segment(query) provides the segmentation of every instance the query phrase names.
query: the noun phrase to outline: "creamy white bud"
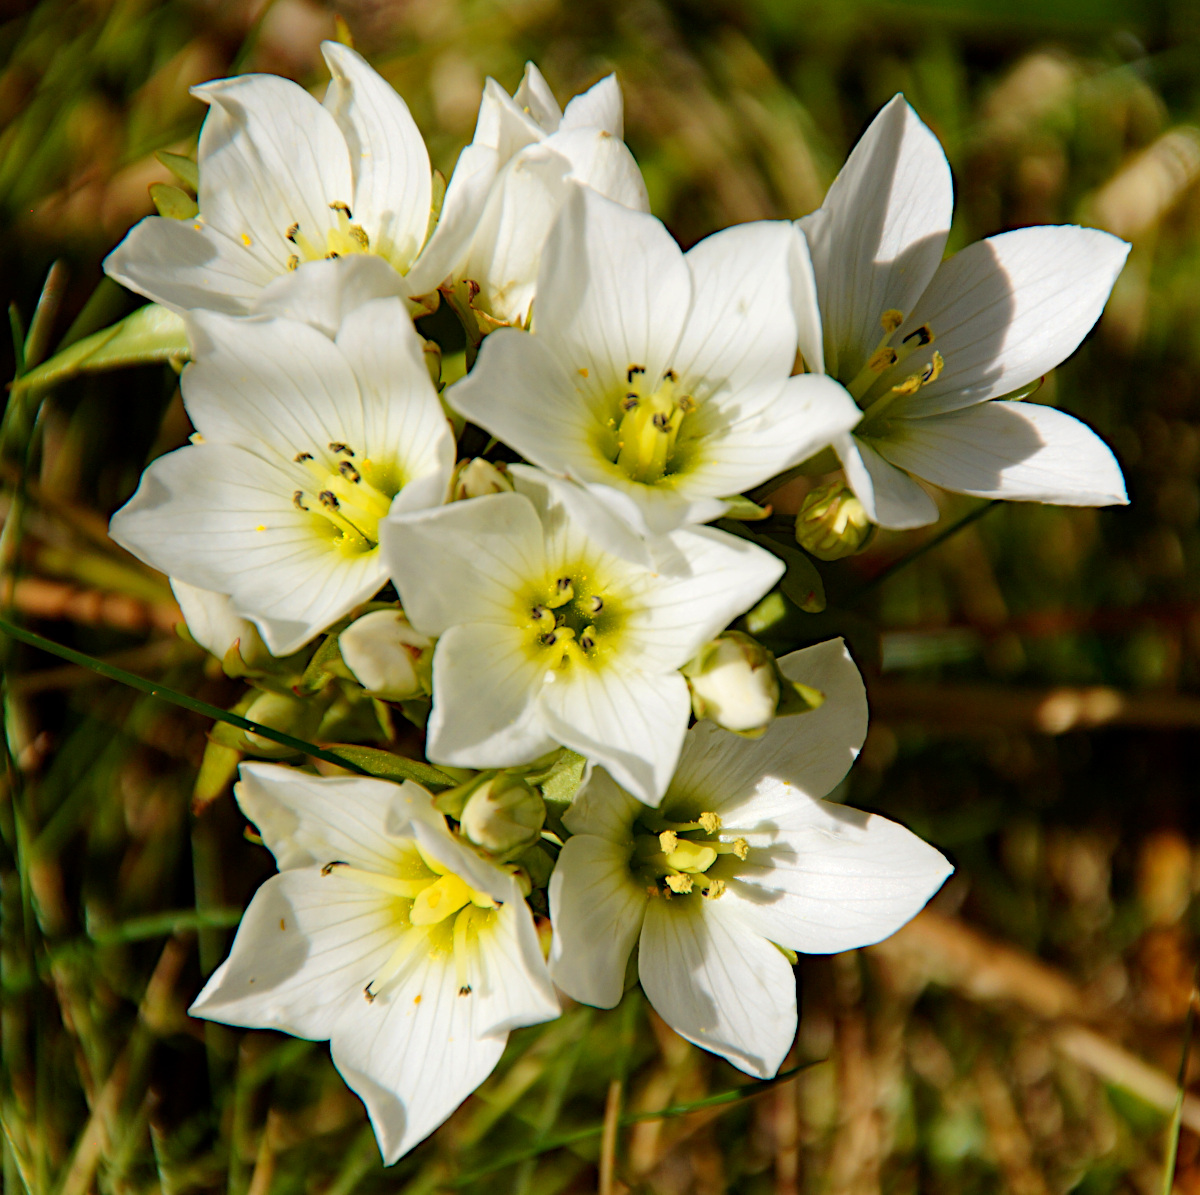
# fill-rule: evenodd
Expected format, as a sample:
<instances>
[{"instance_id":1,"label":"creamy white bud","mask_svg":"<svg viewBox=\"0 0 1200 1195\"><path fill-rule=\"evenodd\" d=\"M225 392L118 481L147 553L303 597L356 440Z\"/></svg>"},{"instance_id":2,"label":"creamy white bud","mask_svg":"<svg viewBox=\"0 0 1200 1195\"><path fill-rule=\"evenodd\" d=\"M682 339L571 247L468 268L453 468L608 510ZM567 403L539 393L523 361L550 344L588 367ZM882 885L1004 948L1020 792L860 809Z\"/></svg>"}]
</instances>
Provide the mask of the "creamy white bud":
<instances>
[{"instance_id":1,"label":"creamy white bud","mask_svg":"<svg viewBox=\"0 0 1200 1195\"><path fill-rule=\"evenodd\" d=\"M338 644L344 662L356 679L368 692L385 700L400 701L416 698L428 692L429 671L434 641L416 631L399 610L377 610L362 616L340 634Z\"/></svg>"},{"instance_id":2,"label":"creamy white bud","mask_svg":"<svg viewBox=\"0 0 1200 1195\"><path fill-rule=\"evenodd\" d=\"M452 500L461 500L510 491L514 488L511 480L504 469L482 458L475 458L469 461L460 462L456 468L451 487Z\"/></svg>"},{"instance_id":3,"label":"creamy white bud","mask_svg":"<svg viewBox=\"0 0 1200 1195\"><path fill-rule=\"evenodd\" d=\"M471 794L462 811L461 828L464 835L472 842L497 856L514 855L537 841L545 819L545 806L542 797L527 783L518 777L502 773L484 782Z\"/></svg>"},{"instance_id":4,"label":"creamy white bud","mask_svg":"<svg viewBox=\"0 0 1200 1195\"><path fill-rule=\"evenodd\" d=\"M762 733L774 718L780 693L773 655L750 637L735 631L724 633L705 647L683 671L691 687L693 711L697 718L705 718L728 730L744 734Z\"/></svg>"},{"instance_id":5,"label":"creamy white bud","mask_svg":"<svg viewBox=\"0 0 1200 1195\"><path fill-rule=\"evenodd\" d=\"M834 561L855 554L865 546L873 531L873 526L861 501L842 483L816 487L805 498L796 516L795 537L799 546L819 560Z\"/></svg>"},{"instance_id":6,"label":"creamy white bud","mask_svg":"<svg viewBox=\"0 0 1200 1195\"><path fill-rule=\"evenodd\" d=\"M188 631L195 642L223 662L235 647L244 664L252 668L269 662L272 658L254 625L236 613L228 596L187 584L177 578L170 578L170 584L185 620Z\"/></svg>"}]
</instances>

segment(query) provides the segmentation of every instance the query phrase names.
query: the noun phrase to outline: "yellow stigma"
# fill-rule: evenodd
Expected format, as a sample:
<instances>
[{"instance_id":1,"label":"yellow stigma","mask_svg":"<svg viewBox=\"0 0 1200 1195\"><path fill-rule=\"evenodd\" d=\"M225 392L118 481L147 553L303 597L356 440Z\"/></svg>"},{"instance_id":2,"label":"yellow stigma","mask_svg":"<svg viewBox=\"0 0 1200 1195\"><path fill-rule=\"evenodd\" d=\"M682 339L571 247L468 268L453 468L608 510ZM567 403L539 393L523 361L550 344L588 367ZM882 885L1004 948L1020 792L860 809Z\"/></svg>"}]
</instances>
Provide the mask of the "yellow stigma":
<instances>
[{"instance_id":1,"label":"yellow stigma","mask_svg":"<svg viewBox=\"0 0 1200 1195\"><path fill-rule=\"evenodd\" d=\"M626 371L625 384L612 414L605 422L600 435L600 452L632 481L648 485L658 484L680 470L686 463L687 435L681 436L687 417L697 410L695 398L682 392L676 373L668 369L652 390L643 367L632 363Z\"/></svg>"}]
</instances>

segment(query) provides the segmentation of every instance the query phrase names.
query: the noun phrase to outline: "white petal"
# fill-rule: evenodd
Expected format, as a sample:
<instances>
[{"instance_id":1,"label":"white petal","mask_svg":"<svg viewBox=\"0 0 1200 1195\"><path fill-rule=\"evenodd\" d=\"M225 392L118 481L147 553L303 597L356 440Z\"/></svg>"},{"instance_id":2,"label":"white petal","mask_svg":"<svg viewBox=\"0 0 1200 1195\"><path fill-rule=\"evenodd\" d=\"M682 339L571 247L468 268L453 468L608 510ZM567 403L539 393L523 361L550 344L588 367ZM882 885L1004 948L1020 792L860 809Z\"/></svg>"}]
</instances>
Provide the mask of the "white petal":
<instances>
[{"instance_id":1,"label":"white petal","mask_svg":"<svg viewBox=\"0 0 1200 1195\"><path fill-rule=\"evenodd\" d=\"M883 334L879 319L889 308L910 314L941 260L952 214L953 188L949 166L938 140L899 94L877 116L853 150L827 194L821 210L799 222L809 244L822 309L826 370L847 382L863 367Z\"/></svg>"},{"instance_id":2,"label":"white petal","mask_svg":"<svg viewBox=\"0 0 1200 1195\"><path fill-rule=\"evenodd\" d=\"M483 1035L475 1024L476 1002L458 995L454 962L448 955L424 953L405 976L369 1005L359 996L357 1004L346 1011L332 1036L331 1049L334 1065L365 1104L385 1162L390 1165L434 1131L491 1072L503 1053L507 1034Z\"/></svg>"},{"instance_id":3,"label":"white petal","mask_svg":"<svg viewBox=\"0 0 1200 1195\"><path fill-rule=\"evenodd\" d=\"M587 91L576 96L568 103L559 127L563 130L588 127L597 127L610 133L614 138L624 139L623 112L623 98L615 74L604 78Z\"/></svg>"},{"instance_id":4,"label":"white petal","mask_svg":"<svg viewBox=\"0 0 1200 1195\"><path fill-rule=\"evenodd\" d=\"M200 176L198 203L205 222L247 247L262 262L283 272L293 247L286 234L293 221L317 247L324 247L328 231L337 227L337 217L329 206L332 202L353 203L353 181L346 141L333 117L307 91L290 81L271 75L242 75L193 88L193 94L211 106L202 128L198 153Z\"/></svg>"},{"instance_id":5,"label":"white petal","mask_svg":"<svg viewBox=\"0 0 1200 1195\"><path fill-rule=\"evenodd\" d=\"M542 141L547 132L490 76L485 83L472 144L490 147L497 151L500 165L504 163L524 146Z\"/></svg>"},{"instance_id":6,"label":"white petal","mask_svg":"<svg viewBox=\"0 0 1200 1195\"><path fill-rule=\"evenodd\" d=\"M616 843L588 834L570 838L561 852L552 873L548 891L553 929L550 968L554 983L574 999L603 1008L612 1008L621 1000L628 958L641 930L648 896L632 877L629 867L630 843Z\"/></svg>"},{"instance_id":7,"label":"white petal","mask_svg":"<svg viewBox=\"0 0 1200 1195\"><path fill-rule=\"evenodd\" d=\"M632 844L632 824L643 808L643 804L617 785L603 768L592 768L564 816L562 821L572 835L596 836L628 846Z\"/></svg>"},{"instance_id":8,"label":"white petal","mask_svg":"<svg viewBox=\"0 0 1200 1195\"><path fill-rule=\"evenodd\" d=\"M319 525L321 516L295 509L291 499L292 477L274 464L232 445L203 443L182 448L156 460L143 474L137 492L110 522L111 537L152 566L199 587L229 594L236 612L254 621L273 655L287 655L377 591L387 578L378 550L350 556L337 549Z\"/></svg>"},{"instance_id":9,"label":"white petal","mask_svg":"<svg viewBox=\"0 0 1200 1195\"><path fill-rule=\"evenodd\" d=\"M465 260L455 273L479 285L478 307L500 320L514 323L525 322L535 293L542 250L548 231L571 190L566 178L571 166L567 159L538 143L522 150L501 168L491 188Z\"/></svg>"},{"instance_id":10,"label":"white petal","mask_svg":"<svg viewBox=\"0 0 1200 1195\"><path fill-rule=\"evenodd\" d=\"M126 287L180 312L202 307L232 315L248 315L261 289L280 273L280 269L259 259L242 245L200 220L179 220L153 216L140 221L104 261L104 272Z\"/></svg>"},{"instance_id":11,"label":"white petal","mask_svg":"<svg viewBox=\"0 0 1200 1195\"><path fill-rule=\"evenodd\" d=\"M623 206L642 212L649 212L649 197L638 165L624 142L602 128L581 127L557 132L544 142L545 148L564 156L571 164L570 177Z\"/></svg>"},{"instance_id":12,"label":"white petal","mask_svg":"<svg viewBox=\"0 0 1200 1195\"><path fill-rule=\"evenodd\" d=\"M617 782L648 805L657 805L673 774L690 713L690 701L685 680L676 672L657 674L603 662L594 669L582 666L563 673L550 673L539 695L539 708L546 728L558 742L603 765Z\"/></svg>"},{"instance_id":13,"label":"white petal","mask_svg":"<svg viewBox=\"0 0 1200 1195\"><path fill-rule=\"evenodd\" d=\"M699 648L764 595L783 573L783 564L771 554L746 541L708 527L680 530L665 538L667 546L674 548L683 562L682 569L644 578L642 607L629 615L625 631L632 643L628 655L666 669L681 667Z\"/></svg>"},{"instance_id":14,"label":"white petal","mask_svg":"<svg viewBox=\"0 0 1200 1195\"><path fill-rule=\"evenodd\" d=\"M758 846L752 836L748 859L737 866L737 878L729 878L726 897L749 926L782 945L808 953L834 953L874 943L894 933L923 907L954 869L939 852L896 822L833 803L809 799L790 789L777 794L775 819L762 823L770 828L769 845Z\"/></svg>"},{"instance_id":15,"label":"white petal","mask_svg":"<svg viewBox=\"0 0 1200 1195\"><path fill-rule=\"evenodd\" d=\"M1039 378L1070 355L1097 320L1131 246L1106 232L1071 226L1042 226L1014 230L971 245L942 264L897 340L907 334L908 328L928 322L936 337L934 344L946 362L940 378L894 405L893 413L914 416L941 413L1007 394ZM915 357L897 371L912 374Z\"/></svg>"},{"instance_id":16,"label":"white petal","mask_svg":"<svg viewBox=\"0 0 1200 1195\"><path fill-rule=\"evenodd\" d=\"M679 900L655 899L648 905L639 950L639 970L642 986L653 1007L674 1030L688 1040L723 1057L742 1070L764 1079L773 1076L793 1043L797 1022L794 975L789 964L777 948L751 930L731 908L720 908L722 897L711 903L692 897Z\"/></svg>"},{"instance_id":17,"label":"white petal","mask_svg":"<svg viewBox=\"0 0 1200 1195\"><path fill-rule=\"evenodd\" d=\"M936 417L893 421L888 437L876 442L881 454L896 465L952 491L986 497L1081 506L1125 505L1128 500L1120 467L1105 443L1081 421L1052 408L1032 403L992 401Z\"/></svg>"},{"instance_id":18,"label":"white petal","mask_svg":"<svg viewBox=\"0 0 1200 1195\"><path fill-rule=\"evenodd\" d=\"M254 625L237 615L228 595L190 585L178 578L170 578L171 589L182 611L190 636L202 647L220 659L237 643L246 662L264 650Z\"/></svg>"},{"instance_id":19,"label":"white petal","mask_svg":"<svg viewBox=\"0 0 1200 1195\"><path fill-rule=\"evenodd\" d=\"M562 111L543 75L534 63L527 61L522 81L513 97L515 105L522 109L547 133L552 133L557 129L562 118Z\"/></svg>"},{"instance_id":20,"label":"white petal","mask_svg":"<svg viewBox=\"0 0 1200 1195\"><path fill-rule=\"evenodd\" d=\"M791 653L778 661L785 676L818 690L826 697L823 706L806 714L777 718L759 740L745 740L704 720L689 730L676 774L664 803L668 808L678 793L699 811L708 810L719 813L731 834L747 831L785 815L789 802L825 796L841 781L857 756L866 734L869 713L862 679L842 640L836 639ZM772 783L765 798L759 790L764 776L785 784L787 792Z\"/></svg>"},{"instance_id":21,"label":"white petal","mask_svg":"<svg viewBox=\"0 0 1200 1195\"><path fill-rule=\"evenodd\" d=\"M505 625L512 624L513 605L532 577L541 576L545 570L542 526L532 502L520 495L510 493L484 496L437 509L387 518L380 523L381 548L409 621L424 634L435 638L457 623L484 621Z\"/></svg>"},{"instance_id":22,"label":"white petal","mask_svg":"<svg viewBox=\"0 0 1200 1195\"><path fill-rule=\"evenodd\" d=\"M851 435L847 435L835 440L834 447L845 471L847 483L862 503L870 519L881 526L897 529L906 529L926 525L936 521L939 514L937 506L915 480L883 459L870 441Z\"/></svg>"},{"instance_id":23,"label":"white petal","mask_svg":"<svg viewBox=\"0 0 1200 1195\"><path fill-rule=\"evenodd\" d=\"M797 347L808 373L825 374L822 321L815 276L807 241L797 224L795 228L795 235L790 244L788 258L792 306L797 324Z\"/></svg>"},{"instance_id":24,"label":"white petal","mask_svg":"<svg viewBox=\"0 0 1200 1195\"><path fill-rule=\"evenodd\" d=\"M333 77L323 102L345 137L354 181L354 196L349 202L354 220L368 232L371 252L381 255L403 272L409 268L423 245L430 218L431 168L425 144L407 107L396 91L351 48L328 40L320 47Z\"/></svg>"},{"instance_id":25,"label":"white petal","mask_svg":"<svg viewBox=\"0 0 1200 1195\"><path fill-rule=\"evenodd\" d=\"M453 626L442 635L434 652L433 705L428 724L427 755L435 762L468 767L506 767L526 763L554 749L556 742L540 713L535 699L542 686L545 669L530 653L529 629L487 623Z\"/></svg>"},{"instance_id":26,"label":"white petal","mask_svg":"<svg viewBox=\"0 0 1200 1195\"><path fill-rule=\"evenodd\" d=\"M324 865L334 859L368 870L384 872L394 869L397 852L395 836L411 819L433 813L432 799L427 791L410 781L400 785L372 778L319 777L282 765L255 762L242 764L234 794L245 816L256 825L280 870Z\"/></svg>"},{"instance_id":27,"label":"white petal","mask_svg":"<svg viewBox=\"0 0 1200 1195\"><path fill-rule=\"evenodd\" d=\"M345 1005L362 1006L362 990L395 949L395 912L385 895L337 875L322 876L317 869L303 869L272 876L259 888L243 916L229 956L213 974L188 1013L232 1025L275 1029L310 1040L329 1038Z\"/></svg>"},{"instance_id":28,"label":"white petal","mask_svg":"<svg viewBox=\"0 0 1200 1195\"><path fill-rule=\"evenodd\" d=\"M568 200L546 240L539 277L535 330L546 338L569 370L587 370L594 387L616 385L631 365L642 365L656 380L670 364L690 306L691 292L690 272L681 252L660 221L646 214L630 211L586 188L577 188Z\"/></svg>"},{"instance_id":29,"label":"white petal","mask_svg":"<svg viewBox=\"0 0 1200 1195\"><path fill-rule=\"evenodd\" d=\"M796 352L797 326L791 307L791 281L788 268L796 232L787 221L761 221L729 227L700 241L684 255L692 278L692 304L672 364L686 387L699 389L699 401L724 401L736 413L741 392L761 386L774 387L791 374Z\"/></svg>"},{"instance_id":30,"label":"white petal","mask_svg":"<svg viewBox=\"0 0 1200 1195\"><path fill-rule=\"evenodd\" d=\"M283 317L311 325L333 340L349 312L364 304L378 298L407 296L407 283L386 260L373 255L361 254L335 259L302 263L296 270L280 275L264 287L252 304L252 314Z\"/></svg>"}]
</instances>

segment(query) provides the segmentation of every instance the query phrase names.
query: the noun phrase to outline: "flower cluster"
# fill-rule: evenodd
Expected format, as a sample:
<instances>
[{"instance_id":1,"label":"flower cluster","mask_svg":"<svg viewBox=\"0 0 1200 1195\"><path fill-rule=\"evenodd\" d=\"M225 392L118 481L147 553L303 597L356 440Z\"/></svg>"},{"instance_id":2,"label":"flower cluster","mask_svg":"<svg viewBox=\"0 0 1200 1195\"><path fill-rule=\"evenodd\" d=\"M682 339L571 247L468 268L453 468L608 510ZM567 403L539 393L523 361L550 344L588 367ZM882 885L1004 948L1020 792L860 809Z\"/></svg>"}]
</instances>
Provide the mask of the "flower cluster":
<instances>
[{"instance_id":1,"label":"flower cluster","mask_svg":"<svg viewBox=\"0 0 1200 1195\"><path fill-rule=\"evenodd\" d=\"M110 528L117 542L170 577L192 637L249 686L235 713L303 740L358 745L341 758L371 775L323 774L255 731L214 730L197 797L215 797L241 766L234 796L279 866L249 904L229 956L194 1001L193 1015L330 1042L333 1062L366 1105L386 1161L394 1161L439 1125L497 1064L510 1030L558 1016L560 996L611 1008L634 983L675 1031L757 1077L775 1074L795 1038L795 952L843 952L885 938L918 912L951 871L943 856L900 825L828 800L864 742L868 711L861 677L840 639L777 657L733 624L779 583L800 545L822 560L859 551L875 524L903 529L936 519L930 484L966 494L1093 505L1125 501L1121 472L1100 439L1069 415L1018 400L1079 343L1098 316L1128 247L1100 231L1038 227L995 236L942 262L952 203L949 171L937 140L898 96L868 129L818 211L802 219L728 227L684 252L654 215L623 132L621 91L610 77L561 108L533 65L513 97L489 79L474 135L443 191L405 102L347 45L325 44L332 79L323 103L280 77L245 75L195 89L208 107L189 190L158 188L161 213L137 225L105 263L109 274L181 318L191 356L180 381L192 442L152 463ZM747 530L785 475L830 473L801 506L794 537ZM456 368L418 325L443 302L459 317L466 349ZM427 763L399 753L422 730Z\"/></svg>"}]
</instances>

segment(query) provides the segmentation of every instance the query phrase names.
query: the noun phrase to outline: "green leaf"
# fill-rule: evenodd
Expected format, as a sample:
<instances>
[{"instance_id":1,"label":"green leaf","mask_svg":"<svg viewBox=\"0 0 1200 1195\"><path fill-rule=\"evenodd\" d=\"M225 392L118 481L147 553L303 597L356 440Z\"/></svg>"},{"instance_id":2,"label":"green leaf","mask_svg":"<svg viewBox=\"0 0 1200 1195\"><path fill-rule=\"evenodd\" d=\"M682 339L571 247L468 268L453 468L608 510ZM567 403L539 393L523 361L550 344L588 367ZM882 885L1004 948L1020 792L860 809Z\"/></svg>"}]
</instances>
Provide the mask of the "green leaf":
<instances>
[{"instance_id":1,"label":"green leaf","mask_svg":"<svg viewBox=\"0 0 1200 1195\"><path fill-rule=\"evenodd\" d=\"M769 507L764 508L741 494L721 499L728 504L725 517L742 521L760 521L769 517L771 512Z\"/></svg>"},{"instance_id":2,"label":"green leaf","mask_svg":"<svg viewBox=\"0 0 1200 1195\"><path fill-rule=\"evenodd\" d=\"M53 386L85 372L95 372L151 363L186 359L190 352L183 318L158 304L149 304L137 310L123 320L77 342L20 378L13 386L14 392Z\"/></svg>"},{"instance_id":3,"label":"green leaf","mask_svg":"<svg viewBox=\"0 0 1200 1195\"><path fill-rule=\"evenodd\" d=\"M441 790L455 785L456 781L450 776L431 765L410 759L381 749L358 745L344 744L329 744L329 750L336 752L337 756L370 775L391 780L413 780L427 788Z\"/></svg>"},{"instance_id":4,"label":"green leaf","mask_svg":"<svg viewBox=\"0 0 1200 1195\"><path fill-rule=\"evenodd\" d=\"M334 675L331 665L342 663L338 642L338 635L334 633L327 636L322 642L307 665L301 678L294 688L298 696L311 696L317 694L327 685Z\"/></svg>"},{"instance_id":5,"label":"green leaf","mask_svg":"<svg viewBox=\"0 0 1200 1195\"><path fill-rule=\"evenodd\" d=\"M163 151L157 151L155 156L182 184L194 193L198 192L199 180L199 172L197 162L185 156Z\"/></svg>"},{"instance_id":6,"label":"green leaf","mask_svg":"<svg viewBox=\"0 0 1200 1195\"><path fill-rule=\"evenodd\" d=\"M199 209L195 199L179 188L169 184L153 183L149 189L151 198L160 216L180 220L190 219L197 215Z\"/></svg>"}]
</instances>

